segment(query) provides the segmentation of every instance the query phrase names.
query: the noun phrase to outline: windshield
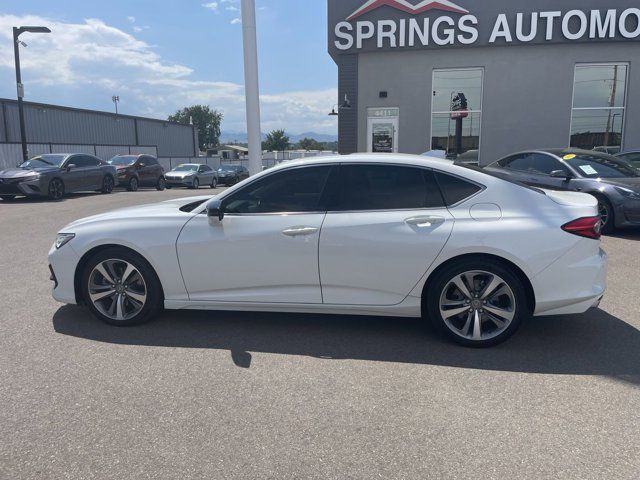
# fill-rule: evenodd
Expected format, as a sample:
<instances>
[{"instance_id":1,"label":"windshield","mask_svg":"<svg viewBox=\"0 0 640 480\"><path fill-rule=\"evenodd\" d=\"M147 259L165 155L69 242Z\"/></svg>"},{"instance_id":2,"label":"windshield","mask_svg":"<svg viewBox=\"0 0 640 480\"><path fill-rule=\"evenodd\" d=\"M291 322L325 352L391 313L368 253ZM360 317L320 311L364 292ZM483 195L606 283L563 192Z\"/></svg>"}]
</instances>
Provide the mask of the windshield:
<instances>
[{"instance_id":1,"label":"windshield","mask_svg":"<svg viewBox=\"0 0 640 480\"><path fill-rule=\"evenodd\" d=\"M221 165L219 169L219 171L235 172L238 168L238 167L231 165Z\"/></svg>"},{"instance_id":2,"label":"windshield","mask_svg":"<svg viewBox=\"0 0 640 480\"><path fill-rule=\"evenodd\" d=\"M177 167L172 171L180 172L195 171L199 170L198 169L198 165L181 165Z\"/></svg>"},{"instance_id":3,"label":"windshield","mask_svg":"<svg viewBox=\"0 0 640 480\"><path fill-rule=\"evenodd\" d=\"M60 166L64 161L67 157L66 155L50 154L45 154L33 158L22 163L19 167L28 169L31 168L40 168L50 166Z\"/></svg>"},{"instance_id":4,"label":"windshield","mask_svg":"<svg viewBox=\"0 0 640 480\"><path fill-rule=\"evenodd\" d=\"M616 178L635 177L640 176L635 168L626 162L615 158L602 155L597 156L585 154L575 155L571 154L564 157L564 161L578 171L580 175L586 178Z\"/></svg>"},{"instance_id":5,"label":"windshield","mask_svg":"<svg viewBox=\"0 0 640 480\"><path fill-rule=\"evenodd\" d=\"M109 160L108 161L107 163L114 166L127 166L131 165L137 160L137 156L116 156Z\"/></svg>"}]
</instances>

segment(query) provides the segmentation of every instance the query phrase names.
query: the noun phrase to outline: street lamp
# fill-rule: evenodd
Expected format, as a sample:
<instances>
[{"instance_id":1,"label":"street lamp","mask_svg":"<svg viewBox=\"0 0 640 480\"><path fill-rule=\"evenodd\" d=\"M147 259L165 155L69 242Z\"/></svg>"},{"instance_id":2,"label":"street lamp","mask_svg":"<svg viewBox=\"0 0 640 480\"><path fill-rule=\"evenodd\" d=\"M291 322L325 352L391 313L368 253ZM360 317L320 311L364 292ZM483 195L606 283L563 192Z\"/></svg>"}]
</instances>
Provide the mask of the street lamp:
<instances>
[{"instance_id":1,"label":"street lamp","mask_svg":"<svg viewBox=\"0 0 640 480\"><path fill-rule=\"evenodd\" d=\"M120 98L121 97L113 95L115 96L112 96L112 101L115 105L115 109L116 117L118 114L118 103L120 100Z\"/></svg>"},{"instance_id":2,"label":"street lamp","mask_svg":"<svg viewBox=\"0 0 640 480\"><path fill-rule=\"evenodd\" d=\"M14 52L16 77L19 117L21 139L23 158L24 161L28 160L28 156L26 134L24 115L23 99L24 95L24 87L21 78L21 74L19 52L19 45L26 47L25 43L20 41L18 37L24 32L35 33L48 33L52 32L49 28L41 26L22 26L20 27L13 27Z\"/></svg>"},{"instance_id":3,"label":"street lamp","mask_svg":"<svg viewBox=\"0 0 640 480\"><path fill-rule=\"evenodd\" d=\"M345 94L343 103L340 105L336 104L332 107L332 111L327 115L332 116L337 116L340 114L336 111L336 107L338 107L338 110L351 109L352 107L347 94Z\"/></svg>"}]
</instances>

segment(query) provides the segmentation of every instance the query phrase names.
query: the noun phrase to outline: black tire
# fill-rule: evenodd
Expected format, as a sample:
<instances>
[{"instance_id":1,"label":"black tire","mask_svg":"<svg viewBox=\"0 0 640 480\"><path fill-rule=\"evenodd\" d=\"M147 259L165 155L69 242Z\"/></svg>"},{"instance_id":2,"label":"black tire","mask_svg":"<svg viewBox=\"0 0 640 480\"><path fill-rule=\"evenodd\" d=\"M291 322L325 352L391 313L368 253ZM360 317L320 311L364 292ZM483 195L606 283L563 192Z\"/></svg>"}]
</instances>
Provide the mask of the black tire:
<instances>
[{"instance_id":1,"label":"black tire","mask_svg":"<svg viewBox=\"0 0 640 480\"><path fill-rule=\"evenodd\" d=\"M598 211L601 216L604 220L602 225L601 230L603 234L612 234L615 230L615 214L612 206L609 200L605 197L596 194L596 198L598 201Z\"/></svg>"},{"instance_id":2,"label":"black tire","mask_svg":"<svg viewBox=\"0 0 640 480\"><path fill-rule=\"evenodd\" d=\"M210 188L214 189L217 188L218 182L217 178L214 177L212 180L210 187Z\"/></svg>"},{"instance_id":3,"label":"black tire","mask_svg":"<svg viewBox=\"0 0 640 480\"><path fill-rule=\"evenodd\" d=\"M103 180L102 188L101 189L101 193L106 194L110 194L112 193L115 186L115 182L114 178L110 175L106 175Z\"/></svg>"},{"instance_id":4,"label":"black tire","mask_svg":"<svg viewBox=\"0 0 640 480\"><path fill-rule=\"evenodd\" d=\"M199 181L197 177L196 177L193 182L192 186L189 188L194 189L199 189Z\"/></svg>"},{"instance_id":5,"label":"black tire","mask_svg":"<svg viewBox=\"0 0 640 480\"><path fill-rule=\"evenodd\" d=\"M166 180L163 178L165 177L160 177L156 185L156 189L159 191L162 191L166 189Z\"/></svg>"},{"instance_id":6,"label":"black tire","mask_svg":"<svg viewBox=\"0 0 640 480\"><path fill-rule=\"evenodd\" d=\"M463 346L481 348L497 345L509 339L518 329L524 320L531 315L527 300L527 295L525 287L520 279L509 266L499 261L490 259L475 259L471 258L462 260L450 264L436 272L435 276L429 280L428 288L423 303L423 311L435 329L448 337L455 342ZM513 305L509 309L513 317L502 331L488 316L491 315L478 297L478 291L487 286L488 281L484 284L480 281L475 289L468 289L477 310L473 310L472 305L460 306L465 310L458 315L449 317L450 327L445 320L440 310L440 303L443 298L448 299L452 288L455 294L456 287L450 283L452 279L466 272L486 272L501 278L509 288L513 296ZM468 322L475 324L476 314L479 318L480 332L485 328L484 339L478 340L466 337L461 334ZM458 331L454 332L456 321L458 325L465 324ZM473 325L467 334L473 336ZM502 291L502 283L499 288L492 291L496 292ZM500 301L504 300L502 295Z\"/></svg>"},{"instance_id":7,"label":"black tire","mask_svg":"<svg viewBox=\"0 0 640 480\"><path fill-rule=\"evenodd\" d=\"M5 201L10 201L16 198L15 197L14 195L0 195L0 198Z\"/></svg>"},{"instance_id":8,"label":"black tire","mask_svg":"<svg viewBox=\"0 0 640 480\"><path fill-rule=\"evenodd\" d=\"M81 274L81 293L85 304L98 319L108 324L122 327L142 324L151 320L162 310L164 298L161 285L156 273L146 260L136 253L124 248L114 247L98 252L87 261ZM89 293L89 281L91 273L97 265L106 260L121 260L130 263L139 271L144 280L147 295L145 305L134 317L123 320L115 320L101 313L91 300Z\"/></svg>"},{"instance_id":9,"label":"black tire","mask_svg":"<svg viewBox=\"0 0 640 480\"><path fill-rule=\"evenodd\" d=\"M57 178L52 178L49 183L47 193L48 191L48 198L51 200L57 201L62 199L65 193L65 188L64 183L61 179Z\"/></svg>"},{"instance_id":10,"label":"black tire","mask_svg":"<svg viewBox=\"0 0 640 480\"><path fill-rule=\"evenodd\" d=\"M127 190L133 192L134 192L138 191L139 187L139 182L137 178L138 177L132 177L129 181L127 185Z\"/></svg>"}]
</instances>

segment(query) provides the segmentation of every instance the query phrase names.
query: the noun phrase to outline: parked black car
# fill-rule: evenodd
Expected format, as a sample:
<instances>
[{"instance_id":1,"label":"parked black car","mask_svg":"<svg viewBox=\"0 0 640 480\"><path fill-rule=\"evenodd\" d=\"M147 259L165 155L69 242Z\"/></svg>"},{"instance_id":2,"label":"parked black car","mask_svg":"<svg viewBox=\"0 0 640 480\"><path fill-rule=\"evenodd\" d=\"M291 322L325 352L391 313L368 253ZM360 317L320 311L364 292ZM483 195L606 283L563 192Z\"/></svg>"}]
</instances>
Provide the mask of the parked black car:
<instances>
[{"instance_id":1,"label":"parked black car","mask_svg":"<svg viewBox=\"0 0 640 480\"><path fill-rule=\"evenodd\" d=\"M164 190L166 186L164 170L156 158L150 155L118 155L109 160L108 163L116 168L118 185L126 188L130 191L137 191L139 187L154 187L158 190Z\"/></svg>"},{"instance_id":2,"label":"parked black car","mask_svg":"<svg viewBox=\"0 0 640 480\"><path fill-rule=\"evenodd\" d=\"M247 168L239 165L221 165L218 170L218 175L219 183L229 186L233 185L243 180L244 180L250 176L249 172Z\"/></svg>"},{"instance_id":3,"label":"parked black car","mask_svg":"<svg viewBox=\"0 0 640 480\"><path fill-rule=\"evenodd\" d=\"M82 191L100 191L104 193L112 193L116 180L116 168L94 156L86 154L43 154L24 162L17 168L0 171L0 199L9 200L18 196L37 197L47 197L52 200L59 200L67 193Z\"/></svg>"},{"instance_id":4,"label":"parked black car","mask_svg":"<svg viewBox=\"0 0 640 480\"><path fill-rule=\"evenodd\" d=\"M636 167L640 169L640 150L636 151L630 151L614 155L618 158L620 158L629 162Z\"/></svg>"},{"instance_id":5,"label":"parked black car","mask_svg":"<svg viewBox=\"0 0 640 480\"><path fill-rule=\"evenodd\" d=\"M532 186L551 189L579 191L592 194L598 199L603 231L612 232L615 228L636 225L640 225L640 172L627 162L610 155L593 151L574 149L547 149L520 152L508 156L486 167L489 171Z\"/></svg>"}]
</instances>

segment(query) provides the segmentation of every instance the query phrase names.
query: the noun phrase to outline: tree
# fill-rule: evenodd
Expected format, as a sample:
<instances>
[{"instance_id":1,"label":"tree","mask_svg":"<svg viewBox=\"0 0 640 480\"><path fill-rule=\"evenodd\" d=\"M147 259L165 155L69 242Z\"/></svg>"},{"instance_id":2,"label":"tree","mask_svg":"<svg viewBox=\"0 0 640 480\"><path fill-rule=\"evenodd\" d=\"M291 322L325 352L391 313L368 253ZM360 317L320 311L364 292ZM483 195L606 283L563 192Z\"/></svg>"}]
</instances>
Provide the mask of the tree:
<instances>
[{"instance_id":1,"label":"tree","mask_svg":"<svg viewBox=\"0 0 640 480\"><path fill-rule=\"evenodd\" d=\"M289 147L289 138L286 134L284 130L275 130L267 134L266 139L263 146L263 149L269 151L286 151Z\"/></svg>"},{"instance_id":2,"label":"tree","mask_svg":"<svg viewBox=\"0 0 640 480\"><path fill-rule=\"evenodd\" d=\"M323 149L323 145L315 139L307 138L306 137L299 141L299 148L305 150L309 151L314 150L321 150Z\"/></svg>"},{"instance_id":3,"label":"tree","mask_svg":"<svg viewBox=\"0 0 640 480\"><path fill-rule=\"evenodd\" d=\"M167 120L184 124L188 124L192 121L198 132L200 149L204 150L218 146L221 133L221 125L224 115L216 110L211 110L209 106L203 105L194 105L178 111L173 115L169 116Z\"/></svg>"}]
</instances>

